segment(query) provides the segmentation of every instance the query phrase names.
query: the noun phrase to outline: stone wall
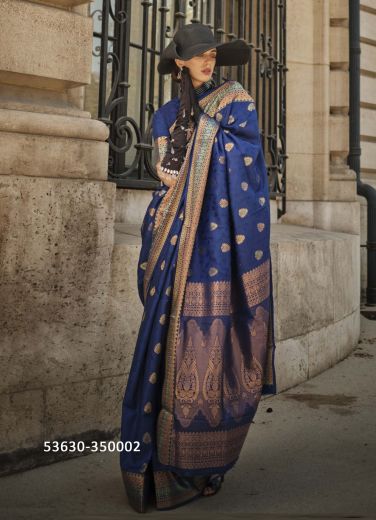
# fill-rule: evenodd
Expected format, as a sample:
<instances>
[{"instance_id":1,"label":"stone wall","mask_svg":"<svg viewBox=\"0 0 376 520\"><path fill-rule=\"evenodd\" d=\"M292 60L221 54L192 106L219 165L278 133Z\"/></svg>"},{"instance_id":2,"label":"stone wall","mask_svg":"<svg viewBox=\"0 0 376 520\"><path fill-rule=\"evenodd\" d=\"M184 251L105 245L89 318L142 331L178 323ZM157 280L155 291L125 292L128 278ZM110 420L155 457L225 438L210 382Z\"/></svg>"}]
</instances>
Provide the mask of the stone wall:
<instances>
[{"instance_id":1,"label":"stone wall","mask_svg":"<svg viewBox=\"0 0 376 520\"><path fill-rule=\"evenodd\" d=\"M1 472L13 471L50 461L52 456L43 453L43 441L85 437L90 440L113 435L117 425L120 394L123 386L126 352L121 356L113 352L112 307L112 259L114 240L115 184L107 182L108 128L83 110L83 89L91 80L92 19L87 16L87 2L64 0L33 2L18 0L3 0L0 4L1 31L0 36L0 146L2 160L0 166L0 288L2 296L0 306L0 432L0 450Z\"/></svg>"}]
</instances>

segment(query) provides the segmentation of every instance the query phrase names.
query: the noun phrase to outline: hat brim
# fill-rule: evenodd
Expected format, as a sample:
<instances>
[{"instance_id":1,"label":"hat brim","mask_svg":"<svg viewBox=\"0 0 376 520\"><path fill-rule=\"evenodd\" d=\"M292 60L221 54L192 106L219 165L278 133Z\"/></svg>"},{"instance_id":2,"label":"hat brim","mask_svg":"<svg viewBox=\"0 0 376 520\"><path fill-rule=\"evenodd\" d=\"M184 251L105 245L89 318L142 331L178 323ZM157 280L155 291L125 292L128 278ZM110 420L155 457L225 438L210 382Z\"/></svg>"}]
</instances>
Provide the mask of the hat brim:
<instances>
[{"instance_id":1,"label":"hat brim","mask_svg":"<svg viewBox=\"0 0 376 520\"><path fill-rule=\"evenodd\" d=\"M210 44L206 43L200 43L190 48L189 55L180 55L177 53L175 41L173 39L162 53L161 58L158 64L157 69L160 74L167 74L172 72L175 59L188 60L197 55L210 49L215 48L217 49L216 66L229 66L242 65L248 62L251 54L251 49L244 40L237 39L230 42L222 43L214 43Z\"/></svg>"}]
</instances>

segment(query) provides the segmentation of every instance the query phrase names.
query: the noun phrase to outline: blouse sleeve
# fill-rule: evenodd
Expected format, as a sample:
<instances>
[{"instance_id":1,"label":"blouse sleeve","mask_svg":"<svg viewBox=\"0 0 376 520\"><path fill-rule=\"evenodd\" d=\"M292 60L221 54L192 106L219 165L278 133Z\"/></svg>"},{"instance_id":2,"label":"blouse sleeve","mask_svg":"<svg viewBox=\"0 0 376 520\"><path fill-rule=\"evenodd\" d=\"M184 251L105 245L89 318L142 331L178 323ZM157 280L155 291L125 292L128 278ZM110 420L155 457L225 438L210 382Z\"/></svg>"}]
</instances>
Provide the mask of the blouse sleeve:
<instances>
[{"instance_id":1,"label":"blouse sleeve","mask_svg":"<svg viewBox=\"0 0 376 520\"><path fill-rule=\"evenodd\" d=\"M152 130L154 131L152 132L154 141L154 157L156 168L157 174L163 184L164 184L168 187L172 186L176 182L176 178L160 169L160 164L167 150L168 142L170 138L170 134L168 125L159 108L153 115Z\"/></svg>"}]
</instances>

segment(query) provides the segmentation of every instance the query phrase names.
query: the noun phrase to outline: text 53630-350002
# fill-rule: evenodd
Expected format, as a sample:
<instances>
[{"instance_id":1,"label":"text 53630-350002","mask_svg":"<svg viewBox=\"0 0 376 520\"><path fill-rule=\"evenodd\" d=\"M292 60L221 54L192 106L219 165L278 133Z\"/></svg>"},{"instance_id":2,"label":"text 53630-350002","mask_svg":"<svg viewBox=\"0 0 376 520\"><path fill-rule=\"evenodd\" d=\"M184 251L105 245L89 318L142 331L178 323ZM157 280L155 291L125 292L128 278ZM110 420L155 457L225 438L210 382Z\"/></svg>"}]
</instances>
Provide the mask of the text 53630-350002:
<instances>
[{"instance_id":1,"label":"text 53630-350002","mask_svg":"<svg viewBox=\"0 0 376 520\"><path fill-rule=\"evenodd\" d=\"M44 447L43 451L48 452L85 452L83 451L101 452L110 451L108 452L121 451L129 452L133 451L138 452L140 451L140 442L136 441L133 442L129 441L124 442L119 440L120 441L109 440L111 441L84 441L65 440L61 441L44 441Z\"/></svg>"}]
</instances>

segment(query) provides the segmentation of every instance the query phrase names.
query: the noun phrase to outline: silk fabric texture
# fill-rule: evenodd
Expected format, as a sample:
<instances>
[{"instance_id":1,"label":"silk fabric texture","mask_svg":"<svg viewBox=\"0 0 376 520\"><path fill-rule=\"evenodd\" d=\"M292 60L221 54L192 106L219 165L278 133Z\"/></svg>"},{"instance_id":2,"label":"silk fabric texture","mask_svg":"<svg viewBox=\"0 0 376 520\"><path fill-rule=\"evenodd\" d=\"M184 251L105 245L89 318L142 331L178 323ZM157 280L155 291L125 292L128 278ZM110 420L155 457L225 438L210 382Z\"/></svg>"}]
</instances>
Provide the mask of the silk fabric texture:
<instances>
[{"instance_id":1,"label":"silk fabric texture","mask_svg":"<svg viewBox=\"0 0 376 520\"><path fill-rule=\"evenodd\" d=\"M198 124L192 128L183 165L177 178L163 176L160 189L154 191L141 227L142 243L137 271L138 293L144 308L122 408L121 439L129 448L120 453L120 463L124 482L130 501L144 508L146 474L152 475L157 509L168 509L189 501L200 494L209 475L228 471L236 463L262 394L277 394L274 360L275 348L273 313L273 291L270 249L270 205L267 172L260 137L256 107L253 98L237 81L228 80L197 95L202 112ZM153 135L155 143L157 172L175 123L179 107L179 98L174 98L158 109L153 118Z\"/></svg>"}]
</instances>

